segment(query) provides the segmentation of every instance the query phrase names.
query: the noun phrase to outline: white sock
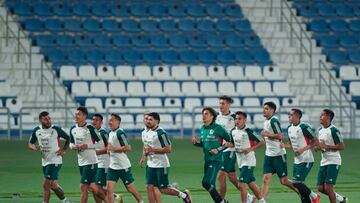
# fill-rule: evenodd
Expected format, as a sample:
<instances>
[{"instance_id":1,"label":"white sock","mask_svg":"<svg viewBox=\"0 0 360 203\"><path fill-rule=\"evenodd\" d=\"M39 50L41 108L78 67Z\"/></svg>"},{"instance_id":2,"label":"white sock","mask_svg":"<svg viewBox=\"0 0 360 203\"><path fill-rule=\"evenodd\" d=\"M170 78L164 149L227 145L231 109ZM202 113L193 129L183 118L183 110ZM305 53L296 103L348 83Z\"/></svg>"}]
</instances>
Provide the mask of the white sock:
<instances>
[{"instance_id":1,"label":"white sock","mask_svg":"<svg viewBox=\"0 0 360 203\"><path fill-rule=\"evenodd\" d=\"M252 195L249 193L247 193L247 198L246 202L247 202L251 203L253 200L253 195Z\"/></svg>"},{"instance_id":2,"label":"white sock","mask_svg":"<svg viewBox=\"0 0 360 203\"><path fill-rule=\"evenodd\" d=\"M309 195L312 200L316 198L317 196L317 194L312 191L311 191L310 195Z\"/></svg>"},{"instance_id":3,"label":"white sock","mask_svg":"<svg viewBox=\"0 0 360 203\"><path fill-rule=\"evenodd\" d=\"M342 201L344 200L344 197L335 192L336 198L337 200L341 202Z\"/></svg>"},{"instance_id":4,"label":"white sock","mask_svg":"<svg viewBox=\"0 0 360 203\"><path fill-rule=\"evenodd\" d=\"M185 199L187 196L188 195L182 192L180 190L178 196L179 197L183 199Z\"/></svg>"},{"instance_id":5,"label":"white sock","mask_svg":"<svg viewBox=\"0 0 360 203\"><path fill-rule=\"evenodd\" d=\"M259 201L259 203L266 203L265 199L263 198L262 197Z\"/></svg>"},{"instance_id":6,"label":"white sock","mask_svg":"<svg viewBox=\"0 0 360 203\"><path fill-rule=\"evenodd\" d=\"M138 202L140 203L144 203L143 199L142 201Z\"/></svg>"}]
</instances>

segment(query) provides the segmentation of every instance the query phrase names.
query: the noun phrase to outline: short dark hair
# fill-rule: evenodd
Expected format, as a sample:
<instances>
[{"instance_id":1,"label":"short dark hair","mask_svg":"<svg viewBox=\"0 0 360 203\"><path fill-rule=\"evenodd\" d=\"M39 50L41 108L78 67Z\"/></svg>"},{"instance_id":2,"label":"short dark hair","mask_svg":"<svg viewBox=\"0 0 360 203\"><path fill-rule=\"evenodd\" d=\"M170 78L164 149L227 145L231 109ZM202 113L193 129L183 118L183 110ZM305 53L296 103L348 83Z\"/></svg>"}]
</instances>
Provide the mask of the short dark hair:
<instances>
[{"instance_id":1,"label":"short dark hair","mask_svg":"<svg viewBox=\"0 0 360 203\"><path fill-rule=\"evenodd\" d=\"M323 111L326 115L330 117L330 121L332 121L335 115L335 114L332 110L328 109L323 109Z\"/></svg>"},{"instance_id":2,"label":"short dark hair","mask_svg":"<svg viewBox=\"0 0 360 203\"><path fill-rule=\"evenodd\" d=\"M39 115L38 117L40 121L41 118L49 115L49 112L45 111L42 111Z\"/></svg>"},{"instance_id":3,"label":"short dark hair","mask_svg":"<svg viewBox=\"0 0 360 203\"><path fill-rule=\"evenodd\" d=\"M111 113L110 116L114 117L114 118L120 122L121 122L121 118L118 114L114 113Z\"/></svg>"},{"instance_id":4,"label":"short dark hair","mask_svg":"<svg viewBox=\"0 0 360 203\"><path fill-rule=\"evenodd\" d=\"M273 109L275 113L276 109L277 108L275 103L271 101L268 102L265 102L263 106L267 105L268 106L272 109Z\"/></svg>"},{"instance_id":5,"label":"short dark hair","mask_svg":"<svg viewBox=\"0 0 360 203\"><path fill-rule=\"evenodd\" d=\"M202 109L202 113L207 110L208 111L212 114L214 118L213 117L213 122L216 120L218 113L215 111L216 110L210 107L205 107Z\"/></svg>"},{"instance_id":6,"label":"short dark hair","mask_svg":"<svg viewBox=\"0 0 360 203\"><path fill-rule=\"evenodd\" d=\"M152 112L147 115L152 117L160 123L160 115L156 112Z\"/></svg>"},{"instance_id":7,"label":"short dark hair","mask_svg":"<svg viewBox=\"0 0 360 203\"><path fill-rule=\"evenodd\" d=\"M93 117L97 117L100 118L101 121L103 121L103 116L101 114L97 113L96 112L93 116Z\"/></svg>"},{"instance_id":8,"label":"short dark hair","mask_svg":"<svg viewBox=\"0 0 360 203\"><path fill-rule=\"evenodd\" d=\"M241 115L245 118L247 118L247 113L246 113L242 111L238 111L234 114L239 115Z\"/></svg>"},{"instance_id":9,"label":"short dark hair","mask_svg":"<svg viewBox=\"0 0 360 203\"><path fill-rule=\"evenodd\" d=\"M298 118L302 118L303 113L300 109L294 108L292 108L291 111L292 111L300 117Z\"/></svg>"},{"instance_id":10,"label":"short dark hair","mask_svg":"<svg viewBox=\"0 0 360 203\"><path fill-rule=\"evenodd\" d=\"M222 96L218 99L220 100L224 100L231 104L235 101L229 96L225 95Z\"/></svg>"},{"instance_id":11,"label":"short dark hair","mask_svg":"<svg viewBox=\"0 0 360 203\"><path fill-rule=\"evenodd\" d=\"M81 106L77 108L77 111L79 111L83 113L87 116L88 115L88 111L86 107L82 106Z\"/></svg>"}]
</instances>

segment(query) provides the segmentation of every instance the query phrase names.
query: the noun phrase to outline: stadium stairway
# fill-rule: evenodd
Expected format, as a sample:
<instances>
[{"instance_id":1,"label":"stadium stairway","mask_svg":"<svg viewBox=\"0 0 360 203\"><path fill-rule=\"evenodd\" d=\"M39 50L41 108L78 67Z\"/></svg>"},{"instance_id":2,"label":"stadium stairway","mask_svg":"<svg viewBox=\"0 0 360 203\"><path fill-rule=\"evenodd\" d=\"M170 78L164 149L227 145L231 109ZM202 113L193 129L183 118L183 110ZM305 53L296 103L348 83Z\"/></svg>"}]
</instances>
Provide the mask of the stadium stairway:
<instances>
[{"instance_id":1,"label":"stadium stairway","mask_svg":"<svg viewBox=\"0 0 360 203\"><path fill-rule=\"evenodd\" d=\"M281 30L281 0L266 1L262 0L237 0L236 2L241 5L244 14L252 24L253 29L261 39L263 44L269 52L273 61L279 68L282 75L288 80L291 90L299 99L299 104L309 115L310 119L318 128L319 113L324 107L328 107L332 105L330 99L329 88L324 86L321 90L319 95L319 60L323 61L328 68L332 66L326 61L326 57L322 52L321 47L317 47L314 38L311 44L303 40L303 45L309 50L312 45L313 72L309 71L309 57L301 56L301 43L294 35L291 37L290 26L286 23L283 24L283 30ZM346 136L350 136L350 119L344 118L340 125ZM312 32L306 31L306 25L304 19L300 16L296 16L298 22L301 22L301 26L308 36L312 36ZM285 16L290 16L290 10L284 7L283 10ZM296 33L300 34L300 27L295 25L293 28ZM321 71L323 77L327 77L326 71ZM331 89L338 89L337 85L332 85ZM336 72L330 70L334 77ZM341 100L345 105L345 97ZM339 110L335 109L335 113L339 114ZM286 1L291 5L292 1ZM340 80L337 81L341 84ZM292 9L294 13L296 12Z\"/></svg>"},{"instance_id":2,"label":"stadium stairway","mask_svg":"<svg viewBox=\"0 0 360 203\"><path fill-rule=\"evenodd\" d=\"M55 110L64 112L57 118L53 118L60 123L65 123L64 118L72 116L70 112L66 113L66 108L76 105L71 96L69 96L67 91L59 81L51 70L51 63L44 62L42 53L41 55L38 47L32 46L26 32L24 32L11 14L3 6L0 0L0 75L3 105L0 105L1 110L9 109L10 115L5 114L1 111L1 120L7 120L7 116L11 116L10 120L11 128L15 130L15 134L19 133L18 128L20 118L24 121L29 120L33 126L33 120L37 120L37 115L40 110ZM4 93L4 89L9 89L8 93ZM5 123L0 122L1 124L6 126ZM23 122L23 127L27 123ZM23 115L20 113L29 113Z\"/></svg>"}]
</instances>

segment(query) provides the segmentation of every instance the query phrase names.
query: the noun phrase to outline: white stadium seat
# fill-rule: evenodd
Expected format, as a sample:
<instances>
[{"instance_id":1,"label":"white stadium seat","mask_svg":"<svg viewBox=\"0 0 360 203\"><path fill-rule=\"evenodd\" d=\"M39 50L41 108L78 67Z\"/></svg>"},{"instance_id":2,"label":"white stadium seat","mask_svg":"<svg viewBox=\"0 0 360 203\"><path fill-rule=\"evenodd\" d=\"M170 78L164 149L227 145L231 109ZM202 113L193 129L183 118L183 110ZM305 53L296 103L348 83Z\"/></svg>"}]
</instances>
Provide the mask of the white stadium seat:
<instances>
[{"instance_id":1,"label":"white stadium seat","mask_svg":"<svg viewBox=\"0 0 360 203\"><path fill-rule=\"evenodd\" d=\"M203 94L205 96L218 96L219 94L217 88L217 86L215 82L201 82L200 85L200 90L201 94Z\"/></svg>"},{"instance_id":2,"label":"white stadium seat","mask_svg":"<svg viewBox=\"0 0 360 203\"><path fill-rule=\"evenodd\" d=\"M201 94L199 90L199 87L198 82L193 82L193 81L191 82L182 82L182 91L184 95L189 96L200 96Z\"/></svg>"},{"instance_id":3,"label":"white stadium seat","mask_svg":"<svg viewBox=\"0 0 360 203\"><path fill-rule=\"evenodd\" d=\"M99 79L106 80L111 80L116 78L115 75L113 66L107 65L99 65L97 68L97 77L98 75Z\"/></svg>"},{"instance_id":4,"label":"white stadium seat","mask_svg":"<svg viewBox=\"0 0 360 203\"><path fill-rule=\"evenodd\" d=\"M176 114L175 119L175 124L179 129L181 126L181 117L183 120L183 127L186 128L192 128L193 123L193 119L191 115L189 114Z\"/></svg>"},{"instance_id":5,"label":"white stadium seat","mask_svg":"<svg viewBox=\"0 0 360 203\"><path fill-rule=\"evenodd\" d=\"M105 96L109 95L107 86L106 82L97 81L95 82L91 82L90 85L90 91L93 96Z\"/></svg>"},{"instance_id":6,"label":"white stadium seat","mask_svg":"<svg viewBox=\"0 0 360 203\"><path fill-rule=\"evenodd\" d=\"M261 112L262 110L262 106L261 106L259 98L255 97L248 97L243 99L243 109L244 107L245 111L256 112Z\"/></svg>"},{"instance_id":7,"label":"white stadium seat","mask_svg":"<svg viewBox=\"0 0 360 203\"><path fill-rule=\"evenodd\" d=\"M153 76L158 80L171 80L169 67L165 65L166 66L154 66L153 69Z\"/></svg>"},{"instance_id":8,"label":"white stadium seat","mask_svg":"<svg viewBox=\"0 0 360 203\"><path fill-rule=\"evenodd\" d=\"M162 88L162 84L159 82L146 82L145 85L145 92L150 96L163 96L164 94Z\"/></svg>"},{"instance_id":9,"label":"white stadium seat","mask_svg":"<svg viewBox=\"0 0 360 203\"><path fill-rule=\"evenodd\" d=\"M140 66L135 66L134 69L134 75L137 79L144 80L149 80L153 79L151 72L151 68L149 66L143 65L138 65Z\"/></svg>"},{"instance_id":10,"label":"white stadium seat","mask_svg":"<svg viewBox=\"0 0 360 203\"><path fill-rule=\"evenodd\" d=\"M168 96L181 96L182 94L180 90L180 86L179 82L164 82L163 86L164 92L165 95Z\"/></svg>"},{"instance_id":11,"label":"white stadium seat","mask_svg":"<svg viewBox=\"0 0 360 203\"><path fill-rule=\"evenodd\" d=\"M123 82L122 82L113 81L109 82L109 95L114 96L126 96L127 94L126 88L125 87L125 83Z\"/></svg>"},{"instance_id":12,"label":"white stadium seat","mask_svg":"<svg viewBox=\"0 0 360 203\"><path fill-rule=\"evenodd\" d=\"M264 123L265 119L263 115L264 114L255 114L253 120L254 126L257 128L262 128L264 127Z\"/></svg>"},{"instance_id":13,"label":"white stadium seat","mask_svg":"<svg viewBox=\"0 0 360 203\"><path fill-rule=\"evenodd\" d=\"M120 65L116 67L116 76L118 79L127 80L132 80L136 79L133 74L133 68L131 66L125 65Z\"/></svg>"},{"instance_id":14,"label":"white stadium seat","mask_svg":"<svg viewBox=\"0 0 360 203\"><path fill-rule=\"evenodd\" d=\"M91 65L80 65L79 68L79 75L80 79L85 80L95 80L97 79L95 69L95 67Z\"/></svg>"},{"instance_id":15,"label":"white stadium seat","mask_svg":"<svg viewBox=\"0 0 360 203\"><path fill-rule=\"evenodd\" d=\"M269 66L265 66L263 69L263 74L264 78L266 78L268 80L279 80L283 79L283 78L280 73L279 67L270 65Z\"/></svg>"},{"instance_id":16,"label":"white stadium seat","mask_svg":"<svg viewBox=\"0 0 360 203\"><path fill-rule=\"evenodd\" d=\"M60 67L60 77L64 80L74 80L78 79L78 77L77 68L75 66L69 65L64 65Z\"/></svg>"},{"instance_id":17,"label":"white stadium seat","mask_svg":"<svg viewBox=\"0 0 360 203\"><path fill-rule=\"evenodd\" d=\"M236 86L237 92L239 95L244 96L254 96L255 94L253 86L254 85L250 82L237 82Z\"/></svg>"},{"instance_id":18,"label":"white stadium seat","mask_svg":"<svg viewBox=\"0 0 360 203\"><path fill-rule=\"evenodd\" d=\"M164 106L167 107L175 107L174 109L171 109L172 112L179 112L181 107L182 107L181 100L180 98L165 98L164 102ZM180 109L175 109L177 108L176 107L179 108Z\"/></svg>"},{"instance_id":19,"label":"white stadium seat","mask_svg":"<svg viewBox=\"0 0 360 203\"><path fill-rule=\"evenodd\" d=\"M225 73L224 67L222 66L209 66L208 69L208 77L209 75L210 79L215 80L225 80L227 79Z\"/></svg>"},{"instance_id":20,"label":"white stadium seat","mask_svg":"<svg viewBox=\"0 0 360 203\"><path fill-rule=\"evenodd\" d=\"M255 85L255 93L259 96L266 96L273 95L271 87L271 83L269 82L256 82Z\"/></svg>"},{"instance_id":21,"label":"white stadium seat","mask_svg":"<svg viewBox=\"0 0 360 203\"><path fill-rule=\"evenodd\" d=\"M237 96L238 94L235 89L235 86L233 82L219 82L219 87L218 85L219 93L223 95L233 96Z\"/></svg>"},{"instance_id":22,"label":"white stadium seat","mask_svg":"<svg viewBox=\"0 0 360 203\"><path fill-rule=\"evenodd\" d=\"M162 107L162 102L160 98L146 98L145 101L145 107Z\"/></svg>"},{"instance_id":23,"label":"white stadium seat","mask_svg":"<svg viewBox=\"0 0 360 203\"><path fill-rule=\"evenodd\" d=\"M171 76L176 80L188 80L189 78L189 76L188 67L184 65L179 65L175 66L172 66L171 69Z\"/></svg>"},{"instance_id":24,"label":"white stadium seat","mask_svg":"<svg viewBox=\"0 0 360 203\"><path fill-rule=\"evenodd\" d=\"M121 123L120 127L124 129L133 129L135 127L134 120L134 116L130 114L122 114L120 115L121 119Z\"/></svg>"},{"instance_id":25,"label":"white stadium seat","mask_svg":"<svg viewBox=\"0 0 360 203\"><path fill-rule=\"evenodd\" d=\"M242 66L228 66L227 69L227 74L226 74L229 79L234 80L243 80L245 78L244 74L244 70Z\"/></svg>"},{"instance_id":26,"label":"white stadium seat","mask_svg":"<svg viewBox=\"0 0 360 203\"><path fill-rule=\"evenodd\" d=\"M146 93L144 91L144 86L142 82L132 81L130 82L128 82L127 87L127 91L128 95L133 96L146 96Z\"/></svg>"},{"instance_id":27,"label":"white stadium seat","mask_svg":"<svg viewBox=\"0 0 360 203\"><path fill-rule=\"evenodd\" d=\"M204 106L214 107L213 108L220 106L219 105L219 99L217 98L204 98Z\"/></svg>"},{"instance_id":28,"label":"white stadium seat","mask_svg":"<svg viewBox=\"0 0 360 203\"><path fill-rule=\"evenodd\" d=\"M261 67L253 65L248 65L250 66L246 66L245 71L245 75L248 79L255 80L264 79L262 73Z\"/></svg>"},{"instance_id":29,"label":"white stadium seat","mask_svg":"<svg viewBox=\"0 0 360 203\"><path fill-rule=\"evenodd\" d=\"M345 80L355 80L360 79L356 71L356 68L354 66L350 65L344 65L340 67L340 71L339 72L340 78L344 79Z\"/></svg>"},{"instance_id":30,"label":"white stadium seat","mask_svg":"<svg viewBox=\"0 0 360 203\"><path fill-rule=\"evenodd\" d=\"M354 81L350 83L349 90L350 94L354 95L355 96L360 96L360 82L358 81Z\"/></svg>"},{"instance_id":31,"label":"white stadium seat","mask_svg":"<svg viewBox=\"0 0 360 203\"><path fill-rule=\"evenodd\" d=\"M72 94L75 96L89 96L90 94L89 90L89 86L87 82L80 81L78 82L73 82L71 86L72 86Z\"/></svg>"},{"instance_id":32,"label":"white stadium seat","mask_svg":"<svg viewBox=\"0 0 360 203\"><path fill-rule=\"evenodd\" d=\"M195 65L197 66L191 66L190 69L190 75L193 80L206 80L208 79L207 70L205 66L199 65Z\"/></svg>"},{"instance_id":33,"label":"white stadium seat","mask_svg":"<svg viewBox=\"0 0 360 203\"><path fill-rule=\"evenodd\" d=\"M88 109L89 107L89 112L98 113L104 113L105 111L105 109L103 107L102 100L99 98L87 98L85 101L85 105ZM96 108L95 112L94 109L92 107Z\"/></svg>"},{"instance_id":34,"label":"white stadium seat","mask_svg":"<svg viewBox=\"0 0 360 203\"><path fill-rule=\"evenodd\" d=\"M122 100L119 98L106 98L105 103L105 108L114 107L120 107L124 106L122 104ZM111 109L108 111L111 112Z\"/></svg>"},{"instance_id":35,"label":"white stadium seat","mask_svg":"<svg viewBox=\"0 0 360 203\"><path fill-rule=\"evenodd\" d=\"M289 88L289 83L285 81L283 82L274 82L273 85L273 91L275 95L280 96L287 96L291 95L290 86Z\"/></svg>"},{"instance_id":36,"label":"white stadium seat","mask_svg":"<svg viewBox=\"0 0 360 203\"><path fill-rule=\"evenodd\" d=\"M187 112L192 112L194 107L201 108L202 104L201 106L201 102L200 98L185 98L184 105L185 110L189 111Z\"/></svg>"}]
</instances>

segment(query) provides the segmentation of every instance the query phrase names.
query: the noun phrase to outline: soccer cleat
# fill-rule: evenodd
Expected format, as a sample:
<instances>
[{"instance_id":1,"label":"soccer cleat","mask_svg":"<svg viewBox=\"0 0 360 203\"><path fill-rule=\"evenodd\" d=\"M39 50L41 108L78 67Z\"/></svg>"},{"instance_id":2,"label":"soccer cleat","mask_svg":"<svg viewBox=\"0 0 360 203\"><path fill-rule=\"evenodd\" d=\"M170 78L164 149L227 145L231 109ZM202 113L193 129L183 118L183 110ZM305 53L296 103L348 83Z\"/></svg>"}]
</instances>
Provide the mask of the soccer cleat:
<instances>
[{"instance_id":1,"label":"soccer cleat","mask_svg":"<svg viewBox=\"0 0 360 203\"><path fill-rule=\"evenodd\" d=\"M122 195L120 194L118 194L114 193L115 198L114 199L114 203L123 203Z\"/></svg>"},{"instance_id":2,"label":"soccer cleat","mask_svg":"<svg viewBox=\"0 0 360 203\"><path fill-rule=\"evenodd\" d=\"M348 203L348 198L344 196L343 199L344 200L339 203Z\"/></svg>"},{"instance_id":3,"label":"soccer cleat","mask_svg":"<svg viewBox=\"0 0 360 203\"><path fill-rule=\"evenodd\" d=\"M186 196L183 200L185 203L192 203L192 199L190 193L190 191L186 189L185 188L184 194L185 192Z\"/></svg>"},{"instance_id":4,"label":"soccer cleat","mask_svg":"<svg viewBox=\"0 0 360 203\"><path fill-rule=\"evenodd\" d=\"M318 194L317 194L316 198L312 200L312 203L319 203L320 201L321 196Z\"/></svg>"}]
</instances>

